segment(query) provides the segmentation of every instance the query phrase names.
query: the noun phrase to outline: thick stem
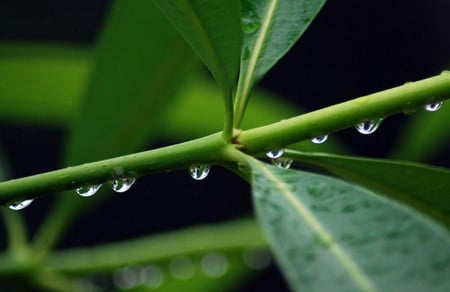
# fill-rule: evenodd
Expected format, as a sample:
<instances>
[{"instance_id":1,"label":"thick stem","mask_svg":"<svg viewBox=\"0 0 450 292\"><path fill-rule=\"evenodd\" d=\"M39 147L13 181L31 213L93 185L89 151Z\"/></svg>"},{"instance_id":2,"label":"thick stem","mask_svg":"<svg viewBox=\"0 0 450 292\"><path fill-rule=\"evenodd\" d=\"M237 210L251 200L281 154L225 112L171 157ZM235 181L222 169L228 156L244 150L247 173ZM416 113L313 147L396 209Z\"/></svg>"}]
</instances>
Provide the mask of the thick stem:
<instances>
[{"instance_id":1,"label":"thick stem","mask_svg":"<svg viewBox=\"0 0 450 292\"><path fill-rule=\"evenodd\" d=\"M443 100L450 97L450 72L444 71L441 75L418 81L405 84L401 86L365 96L308 113L292 118L268 125L244 131L237 137L237 142L242 146L244 151L250 154L256 154L274 149L281 148L287 145L337 131L354 125L362 121L383 118L396 113L408 111L418 108L429 102Z\"/></svg>"},{"instance_id":2,"label":"thick stem","mask_svg":"<svg viewBox=\"0 0 450 292\"><path fill-rule=\"evenodd\" d=\"M450 72L444 72L440 75L362 97L269 125L237 133L233 139L235 146L247 153L253 155L272 149L278 148L317 136L330 133L348 127L365 120L375 119L419 107L430 101L444 100L450 96ZM230 155L230 145L218 133L210 136L171 146L158 149L76 166L41 174L0 183L0 203L5 203L33 197L44 194L75 188L82 185L95 185L122 176L138 176L151 173L186 167L191 163L197 161L215 163L221 163L229 161L236 161L236 155Z\"/></svg>"}]
</instances>

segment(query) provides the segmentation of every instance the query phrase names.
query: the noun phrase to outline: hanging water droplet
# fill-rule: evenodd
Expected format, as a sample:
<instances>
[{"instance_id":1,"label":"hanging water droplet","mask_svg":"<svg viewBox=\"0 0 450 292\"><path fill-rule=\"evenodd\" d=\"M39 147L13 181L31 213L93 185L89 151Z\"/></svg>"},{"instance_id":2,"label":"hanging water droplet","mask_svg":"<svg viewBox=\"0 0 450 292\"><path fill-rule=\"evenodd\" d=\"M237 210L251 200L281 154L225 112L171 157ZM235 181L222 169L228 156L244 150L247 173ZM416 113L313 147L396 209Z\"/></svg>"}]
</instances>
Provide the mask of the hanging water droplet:
<instances>
[{"instance_id":1,"label":"hanging water droplet","mask_svg":"<svg viewBox=\"0 0 450 292\"><path fill-rule=\"evenodd\" d=\"M201 180L205 179L208 175L210 171L210 167L212 167L208 164L200 163L193 163L189 168L189 173L192 178L196 180Z\"/></svg>"},{"instance_id":2,"label":"hanging water droplet","mask_svg":"<svg viewBox=\"0 0 450 292\"><path fill-rule=\"evenodd\" d=\"M274 159L272 160L272 164L273 164L279 168L284 169L289 169L291 166L293 162L293 160L289 158L285 157L280 157L276 159Z\"/></svg>"},{"instance_id":3,"label":"hanging water droplet","mask_svg":"<svg viewBox=\"0 0 450 292\"><path fill-rule=\"evenodd\" d=\"M279 149L277 150L273 150L266 152L266 156L270 159L277 159L281 157L284 153L284 149Z\"/></svg>"},{"instance_id":4,"label":"hanging water droplet","mask_svg":"<svg viewBox=\"0 0 450 292\"><path fill-rule=\"evenodd\" d=\"M364 121L355 125L356 130L360 133L366 135L374 133L379 127L383 120L381 117L381 119L366 121Z\"/></svg>"},{"instance_id":5,"label":"hanging water droplet","mask_svg":"<svg viewBox=\"0 0 450 292\"><path fill-rule=\"evenodd\" d=\"M181 280L186 280L190 278L194 275L194 271L195 265L193 261L190 258L182 256L183 257L178 257L172 260L169 264L169 270L173 277L174 277Z\"/></svg>"},{"instance_id":6,"label":"hanging water droplet","mask_svg":"<svg viewBox=\"0 0 450 292\"><path fill-rule=\"evenodd\" d=\"M430 112L434 112L439 110L442 107L443 103L444 102L441 101L437 102L431 102L425 105L425 110Z\"/></svg>"},{"instance_id":7,"label":"hanging water droplet","mask_svg":"<svg viewBox=\"0 0 450 292\"><path fill-rule=\"evenodd\" d=\"M81 196L85 197L89 197L92 196L99 190L102 185L103 184L98 184L100 185L89 186L85 186L79 187L76 189L76 193Z\"/></svg>"},{"instance_id":8,"label":"hanging water droplet","mask_svg":"<svg viewBox=\"0 0 450 292\"><path fill-rule=\"evenodd\" d=\"M119 179L115 179L112 183L112 190L116 192L121 193L125 192L130 189L133 184L135 183L136 179L134 178L117 178Z\"/></svg>"},{"instance_id":9,"label":"hanging water droplet","mask_svg":"<svg viewBox=\"0 0 450 292\"><path fill-rule=\"evenodd\" d=\"M312 143L317 144L321 144L325 142L328 138L328 135L322 135L324 136L319 136L312 139L311 138Z\"/></svg>"},{"instance_id":10,"label":"hanging water droplet","mask_svg":"<svg viewBox=\"0 0 450 292\"><path fill-rule=\"evenodd\" d=\"M17 210L21 210L27 207L32 203L34 199L30 199L15 203L11 203L8 207L10 208L8 209L19 211Z\"/></svg>"},{"instance_id":11,"label":"hanging water droplet","mask_svg":"<svg viewBox=\"0 0 450 292\"><path fill-rule=\"evenodd\" d=\"M126 290L134 288L138 283L138 276L135 269L134 269L130 267L126 267L116 271L113 276L113 281L116 286L122 290Z\"/></svg>"},{"instance_id":12,"label":"hanging water droplet","mask_svg":"<svg viewBox=\"0 0 450 292\"><path fill-rule=\"evenodd\" d=\"M246 263L250 268L260 270L258 269L263 269L269 266L272 260L270 250L266 248L256 247L251 247L246 249L243 256L244 256L244 260Z\"/></svg>"},{"instance_id":13,"label":"hanging water droplet","mask_svg":"<svg viewBox=\"0 0 450 292\"><path fill-rule=\"evenodd\" d=\"M201 265L203 272L207 275L211 277L218 277L223 276L226 272L228 268L228 261L225 255L221 253L213 252L215 253L210 253L204 256L201 261Z\"/></svg>"}]
</instances>

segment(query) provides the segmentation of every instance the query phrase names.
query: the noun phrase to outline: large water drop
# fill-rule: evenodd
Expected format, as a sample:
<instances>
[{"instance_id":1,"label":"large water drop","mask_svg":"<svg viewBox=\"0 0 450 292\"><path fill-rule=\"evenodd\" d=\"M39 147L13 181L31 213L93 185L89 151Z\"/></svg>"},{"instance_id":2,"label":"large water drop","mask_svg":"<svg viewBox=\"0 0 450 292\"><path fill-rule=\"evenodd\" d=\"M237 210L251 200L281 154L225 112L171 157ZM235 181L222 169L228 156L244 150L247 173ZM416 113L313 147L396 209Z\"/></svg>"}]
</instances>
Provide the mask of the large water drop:
<instances>
[{"instance_id":1,"label":"large water drop","mask_svg":"<svg viewBox=\"0 0 450 292\"><path fill-rule=\"evenodd\" d=\"M189 173L192 178L196 180L201 180L205 179L208 175L210 171L211 166L209 164L201 163L193 163L189 168Z\"/></svg>"},{"instance_id":2,"label":"large water drop","mask_svg":"<svg viewBox=\"0 0 450 292\"><path fill-rule=\"evenodd\" d=\"M133 184L135 183L136 179L134 178L117 178L119 179L115 179L112 183L112 190L116 192L121 193L125 192L130 189Z\"/></svg>"},{"instance_id":3,"label":"large water drop","mask_svg":"<svg viewBox=\"0 0 450 292\"><path fill-rule=\"evenodd\" d=\"M280 149L276 150L273 150L266 152L266 156L270 159L277 159L281 157L284 153L285 152L284 149Z\"/></svg>"},{"instance_id":4,"label":"large water drop","mask_svg":"<svg viewBox=\"0 0 450 292\"><path fill-rule=\"evenodd\" d=\"M378 119L376 120L364 121L355 125L356 130L360 133L366 135L374 133L379 127L383 119Z\"/></svg>"},{"instance_id":5,"label":"large water drop","mask_svg":"<svg viewBox=\"0 0 450 292\"><path fill-rule=\"evenodd\" d=\"M293 162L293 160L289 158L285 157L280 157L276 159L274 159L272 160L272 164L273 164L279 168L284 169L289 169L291 166Z\"/></svg>"},{"instance_id":6,"label":"large water drop","mask_svg":"<svg viewBox=\"0 0 450 292\"><path fill-rule=\"evenodd\" d=\"M312 139L311 138L312 143L317 144L321 144L325 142L326 142L327 138L328 140L328 135L322 135L324 136L319 136Z\"/></svg>"},{"instance_id":7,"label":"large water drop","mask_svg":"<svg viewBox=\"0 0 450 292\"><path fill-rule=\"evenodd\" d=\"M85 186L79 187L76 189L76 193L81 196L85 197L89 197L92 196L99 190L102 185L103 184L98 184L100 185L89 186Z\"/></svg>"},{"instance_id":8,"label":"large water drop","mask_svg":"<svg viewBox=\"0 0 450 292\"><path fill-rule=\"evenodd\" d=\"M437 102L432 102L425 105L425 110L430 112L434 112L439 110L442 107L443 103L444 102L441 101Z\"/></svg>"},{"instance_id":9,"label":"large water drop","mask_svg":"<svg viewBox=\"0 0 450 292\"><path fill-rule=\"evenodd\" d=\"M19 211L17 210L21 210L29 206L33 201L33 199L29 199L20 202L12 203L8 206L10 208L8 209Z\"/></svg>"}]
</instances>

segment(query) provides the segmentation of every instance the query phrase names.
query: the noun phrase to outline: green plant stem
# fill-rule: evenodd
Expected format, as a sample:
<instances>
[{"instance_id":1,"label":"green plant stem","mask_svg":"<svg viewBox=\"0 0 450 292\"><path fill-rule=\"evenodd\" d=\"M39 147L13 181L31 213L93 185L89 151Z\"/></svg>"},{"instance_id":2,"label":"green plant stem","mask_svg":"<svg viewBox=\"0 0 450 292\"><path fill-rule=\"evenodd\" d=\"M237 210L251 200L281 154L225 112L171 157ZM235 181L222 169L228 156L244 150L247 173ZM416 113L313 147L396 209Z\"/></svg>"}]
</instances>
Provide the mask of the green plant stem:
<instances>
[{"instance_id":1,"label":"green plant stem","mask_svg":"<svg viewBox=\"0 0 450 292\"><path fill-rule=\"evenodd\" d=\"M213 163L225 160L225 148L229 147L222 138L220 134L215 134L191 141L157 149L123 156L66 168L23 178L15 179L0 183L0 203L6 203L20 199L32 198L41 195L65 190L74 189L79 186L88 185L97 185L116 178L125 177L138 177L145 174L172 170L187 167L194 162L204 162Z\"/></svg>"},{"instance_id":2,"label":"green plant stem","mask_svg":"<svg viewBox=\"0 0 450 292\"><path fill-rule=\"evenodd\" d=\"M262 247L266 245L261 232L254 220L247 219L233 222L195 227L141 238L122 242L106 244L93 247L79 248L53 252L45 261L45 267L52 271L74 274L83 274L97 271L108 272L127 265L136 265L167 260L182 255L196 255L214 251L221 251L244 250L248 247Z\"/></svg>"},{"instance_id":3,"label":"green plant stem","mask_svg":"<svg viewBox=\"0 0 450 292\"><path fill-rule=\"evenodd\" d=\"M446 71L437 76L415 82L407 83L401 86L375 93L348 101L265 126L244 131L236 138L243 151L253 155L279 148L304 140L331 133L354 125L363 121L383 118L396 113L407 112L418 109L428 102L444 100L450 97L450 72Z\"/></svg>"},{"instance_id":4,"label":"green plant stem","mask_svg":"<svg viewBox=\"0 0 450 292\"><path fill-rule=\"evenodd\" d=\"M234 117L233 104L231 94L231 92L228 92L224 91L224 120L224 124L223 128L222 135L225 141L230 142L233 136L233 128L234 130L233 123Z\"/></svg>"},{"instance_id":5,"label":"green plant stem","mask_svg":"<svg viewBox=\"0 0 450 292\"><path fill-rule=\"evenodd\" d=\"M236 147L249 154L255 155L268 150L278 148L317 136L327 134L348 127L365 120L375 119L422 106L428 102L442 100L450 97L450 73L445 71L441 75L410 83L332 106L289 119L265 126L240 132L233 139ZM152 173L188 167L193 162L204 162L221 164L228 161L239 161L239 157L228 150L234 148L229 144L218 133L206 137L167 147L85 164L41 174L0 183L0 203L6 203L64 190L73 189L79 186L100 184L118 177L137 176Z\"/></svg>"},{"instance_id":6,"label":"green plant stem","mask_svg":"<svg viewBox=\"0 0 450 292\"><path fill-rule=\"evenodd\" d=\"M8 247L10 252L16 256L20 256L23 252L27 250L27 234L24 222L21 214L16 211L8 210L5 209L1 212L3 216L5 225L8 235Z\"/></svg>"}]
</instances>

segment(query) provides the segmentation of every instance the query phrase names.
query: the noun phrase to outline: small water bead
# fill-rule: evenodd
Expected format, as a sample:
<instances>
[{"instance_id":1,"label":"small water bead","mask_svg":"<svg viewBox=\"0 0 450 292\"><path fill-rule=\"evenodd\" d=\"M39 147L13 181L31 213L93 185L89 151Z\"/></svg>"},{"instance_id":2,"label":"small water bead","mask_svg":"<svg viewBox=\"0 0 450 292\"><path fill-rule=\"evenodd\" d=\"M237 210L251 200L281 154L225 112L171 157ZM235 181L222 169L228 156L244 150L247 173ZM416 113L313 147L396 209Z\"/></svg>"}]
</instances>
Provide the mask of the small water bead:
<instances>
[{"instance_id":1,"label":"small water bead","mask_svg":"<svg viewBox=\"0 0 450 292\"><path fill-rule=\"evenodd\" d=\"M322 135L324 136L319 136L312 139L311 138L312 143L317 144L321 144L327 141L328 137L328 135Z\"/></svg>"},{"instance_id":2,"label":"small water bead","mask_svg":"<svg viewBox=\"0 0 450 292\"><path fill-rule=\"evenodd\" d=\"M112 183L112 190L116 192L121 193L125 192L130 189L133 184L135 183L136 179L134 178L117 178L119 179L115 179Z\"/></svg>"},{"instance_id":3,"label":"small water bead","mask_svg":"<svg viewBox=\"0 0 450 292\"><path fill-rule=\"evenodd\" d=\"M117 287L121 289L126 290L136 287L138 284L138 276L135 269L134 269L130 267L126 267L116 271L113 278L114 283Z\"/></svg>"},{"instance_id":4,"label":"small water bead","mask_svg":"<svg viewBox=\"0 0 450 292\"><path fill-rule=\"evenodd\" d=\"M266 156L270 159L277 159L281 157L284 153L285 152L284 149L280 149L276 150L273 150L266 152Z\"/></svg>"},{"instance_id":5,"label":"small water bead","mask_svg":"<svg viewBox=\"0 0 450 292\"><path fill-rule=\"evenodd\" d=\"M85 186L79 187L76 189L76 193L81 196L85 197L89 197L92 196L99 190L102 185L103 184L98 184L100 185L89 186Z\"/></svg>"},{"instance_id":6,"label":"small water bead","mask_svg":"<svg viewBox=\"0 0 450 292\"><path fill-rule=\"evenodd\" d=\"M273 159L271 163L279 168L284 169L289 169L291 166L293 162L293 160L289 158L285 157L280 157L276 159Z\"/></svg>"},{"instance_id":7,"label":"small water bead","mask_svg":"<svg viewBox=\"0 0 450 292\"><path fill-rule=\"evenodd\" d=\"M364 121L355 125L356 130L360 133L366 135L374 133L379 127L381 123L383 120L381 117L380 119L367 121Z\"/></svg>"},{"instance_id":8,"label":"small water bead","mask_svg":"<svg viewBox=\"0 0 450 292\"><path fill-rule=\"evenodd\" d=\"M201 180L205 179L208 175L210 171L211 166L209 164L199 163L193 163L189 168L189 173L192 178L196 180Z\"/></svg>"},{"instance_id":9,"label":"small water bead","mask_svg":"<svg viewBox=\"0 0 450 292\"><path fill-rule=\"evenodd\" d=\"M190 278L194 275L195 264L194 263L191 259L187 257L182 256L174 259L169 263L169 268L170 272L174 278L182 280L186 280Z\"/></svg>"},{"instance_id":10,"label":"small water bead","mask_svg":"<svg viewBox=\"0 0 450 292\"><path fill-rule=\"evenodd\" d=\"M438 102L433 102L426 104L424 108L425 108L426 111L433 112L437 111L442 107L443 103L444 102L440 101Z\"/></svg>"},{"instance_id":11,"label":"small water bead","mask_svg":"<svg viewBox=\"0 0 450 292\"><path fill-rule=\"evenodd\" d=\"M139 283L144 285L148 287L148 288L152 288L154 289L160 287L164 283L165 279L164 273L163 272L161 268L151 265L153 266L147 266L140 269L139 274Z\"/></svg>"},{"instance_id":12,"label":"small water bead","mask_svg":"<svg viewBox=\"0 0 450 292\"><path fill-rule=\"evenodd\" d=\"M272 259L270 251L266 248L258 247L252 247L246 249L243 256L246 263L251 269L259 270L268 267L270 264Z\"/></svg>"},{"instance_id":13,"label":"small water bead","mask_svg":"<svg viewBox=\"0 0 450 292\"><path fill-rule=\"evenodd\" d=\"M8 207L10 208L8 209L14 210L16 211L21 210L27 207L32 203L34 199L30 199L26 200L23 200L25 201L15 203L11 203Z\"/></svg>"},{"instance_id":14,"label":"small water bead","mask_svg":"<svg viewBox=\"0 0 450 292\"><path fill-rule=\"evenodd\" d=\"M207 275L211 277L218 277L222 276L227 272L228 266L228 261L225 255L221 253L213 252L215 253L210 253L204 256L203 257L201 261L201 265L203 272Z\"/></svg>"}]
</instances>

